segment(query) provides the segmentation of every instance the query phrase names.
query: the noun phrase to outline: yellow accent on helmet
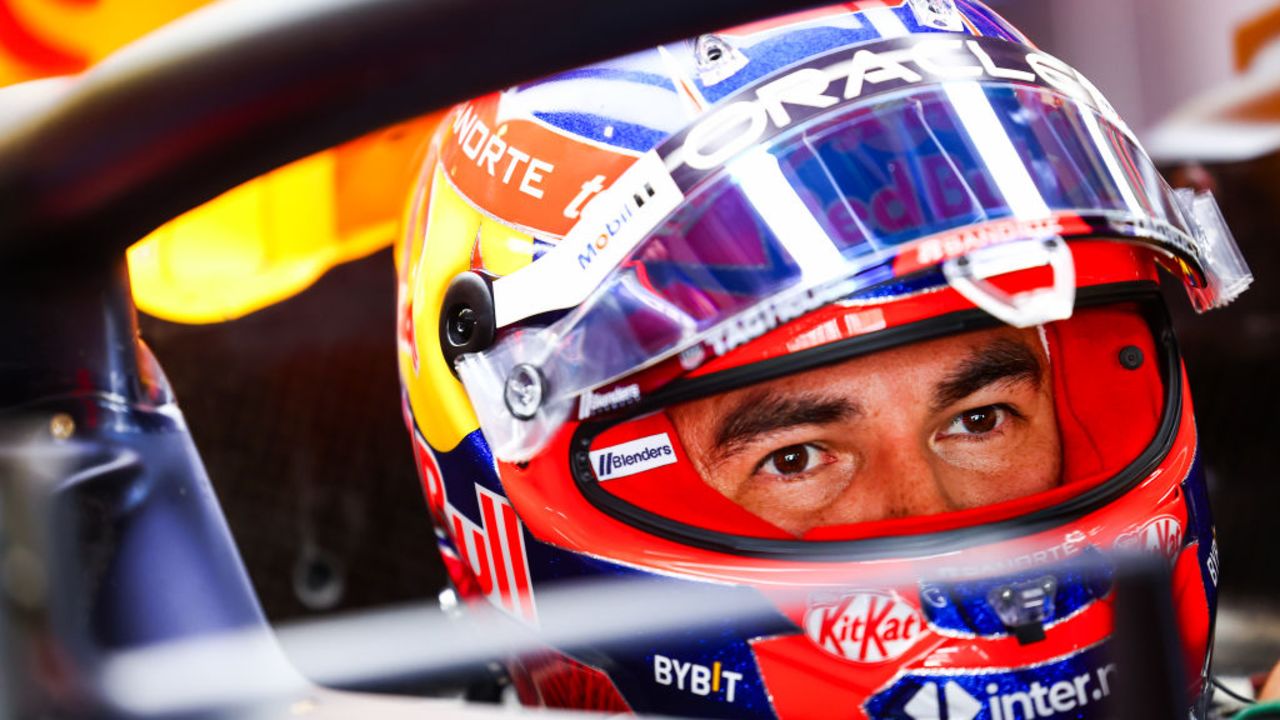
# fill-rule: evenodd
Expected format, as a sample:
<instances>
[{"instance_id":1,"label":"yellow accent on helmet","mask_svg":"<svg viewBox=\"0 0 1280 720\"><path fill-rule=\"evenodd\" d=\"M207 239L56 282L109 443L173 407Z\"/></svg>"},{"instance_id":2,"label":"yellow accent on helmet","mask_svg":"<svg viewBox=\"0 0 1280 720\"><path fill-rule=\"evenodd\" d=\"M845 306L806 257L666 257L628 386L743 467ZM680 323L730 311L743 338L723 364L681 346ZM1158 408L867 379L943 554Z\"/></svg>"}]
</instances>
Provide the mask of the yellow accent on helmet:
<instances>
[{"instance_id":1,"label":"yellow accent on helmet","mask_svg":"<svg viewBox=\"0 0 1280 720\"><path fill-rule=\"evenodd\" d=\"M498 276L506 275L529 264L532 260L533 246L533 239L530 235L519 232L500 222L484 217L481 223L480 236L478 240L480 249L479 254L483 261L483 266L486 271Z\"/></svg>"},{"instance_id":2,"label":"yellow accent on helmet","mask_svg":"<svg viewBox=\"0 0 1280 720\"><path fill-rule=\"evenodd\" d=\"M407 231L399 237L396 257L408 260L401 287L402 305L406 300L402 293L412 293L408 298L414 331L412 335L418 360L416 369L412 350L402 345L399 356L402 378L417 425L430 447L448 452L479 426L466 392L447 365L441 350L438 330L445 294L453 278L473 267L473 259L481 261L483 270L495 275L505 275L532 262L533 238L481 213L451 185L440 165L432 163L428 197L418 199L418 205L407 220Z\"/></svg>"}]
</instances>

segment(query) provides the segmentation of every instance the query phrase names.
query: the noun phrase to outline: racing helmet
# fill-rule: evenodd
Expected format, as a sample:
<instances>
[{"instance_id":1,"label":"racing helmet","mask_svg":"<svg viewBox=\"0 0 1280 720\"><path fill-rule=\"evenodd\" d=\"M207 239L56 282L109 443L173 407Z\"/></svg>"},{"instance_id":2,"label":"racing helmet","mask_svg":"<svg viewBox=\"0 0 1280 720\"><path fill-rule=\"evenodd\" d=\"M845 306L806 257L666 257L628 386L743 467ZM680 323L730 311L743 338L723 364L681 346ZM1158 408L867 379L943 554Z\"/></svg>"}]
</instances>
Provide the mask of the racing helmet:
<instances>
[{"instance_id":1,"label":"racing helmet","mask_svg":"<svg viewBox=\"0 0 1280 720\"><path fill-rule=\"evenodd\" d=\"M708 585L754 597L770 612L682 634L660 633L602 647L557 647L509 666L525 704L704 717L896 717L1100 717L1113 690L1114 582L1105 570L1115 549L1152 554L1168 563L1191 697L1205 697L1217 581L1217 556L1187 383L1159 288L1161 272L1181 283L1200 312L1227 305L1252 279L1210 195L1170 190L1112 105L1072 66L1042 51L987 7L969 0L851 2L717 32L530 82L454 107L432 140L397 248L403 410L443 559L460 596L492 605L533 630L560 621L537 598L562 583L593 578L652 577L670 585L672 603Z\"/></svg>"}]
</instances>

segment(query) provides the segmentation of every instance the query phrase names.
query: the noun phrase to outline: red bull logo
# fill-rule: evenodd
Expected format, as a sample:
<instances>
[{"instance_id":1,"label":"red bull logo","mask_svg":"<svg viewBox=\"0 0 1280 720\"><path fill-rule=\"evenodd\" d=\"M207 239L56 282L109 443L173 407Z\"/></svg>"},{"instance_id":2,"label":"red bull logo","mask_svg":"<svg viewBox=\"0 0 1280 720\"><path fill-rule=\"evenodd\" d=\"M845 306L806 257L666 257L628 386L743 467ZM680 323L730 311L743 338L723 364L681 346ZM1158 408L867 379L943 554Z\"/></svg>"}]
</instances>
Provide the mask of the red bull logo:
<instances>
[{"instance_id":1,"label":"red bull logo","mask_svg":"<svg viewBox=\"0 0 1280 720\"><path fill-rule=\"evenodd\" d=\"M481 522L477 524L449 504L439 463L420 433L414 430L414 455L428 504L436 523L450 530L458 552L457 560L470 570L480 591L492 604L516 618L535 625L537 617L522 524L511 505L504 497L477 485L476 490ZM441 547L447 558L452 555L449 549ZM406 420L411 417L405 408Z\"/></svg>"},{"instance_id":2,"label":"red bull logo","mask_svg":"<svg viewBox=\"0 0 1280 720\"><path fill-rule=\"evenodd\" d=\"M913 606L893 594L878 592L859 592L843 596L831 602L813 602L807 612L804 623L808 637L823 650L849 661L860 663L878 663L895 659L903 655L927 632L924 620Z\"/></svg>"},{"instance_id":3,"label":"red bull logo","mask_svg":"<svg viewBox=\"0 0 1280 720\"><path fill-rule=\"evenodd\" d=\"M521 524L509 502L505 498L476 485L483 523L476 525L451 506L446 507L454 539L462 559L475 575L481 591L496 607L529 624L536 624L537 618Z\"/></svg>"},{"instance_id":4,"label":"red bull logo","mask_svg":"<svg viewBox=\"0 0 1280 720\"><path fill-rule=\"evenodd\" d=\"M445 496L441 470L433 452L428 447L424 437L413 426L406 398L404 412L414 438L413 449L415 462L424 491L429 509L438 518L443 518L445 509Z\"/></svg>"}]
</instances>

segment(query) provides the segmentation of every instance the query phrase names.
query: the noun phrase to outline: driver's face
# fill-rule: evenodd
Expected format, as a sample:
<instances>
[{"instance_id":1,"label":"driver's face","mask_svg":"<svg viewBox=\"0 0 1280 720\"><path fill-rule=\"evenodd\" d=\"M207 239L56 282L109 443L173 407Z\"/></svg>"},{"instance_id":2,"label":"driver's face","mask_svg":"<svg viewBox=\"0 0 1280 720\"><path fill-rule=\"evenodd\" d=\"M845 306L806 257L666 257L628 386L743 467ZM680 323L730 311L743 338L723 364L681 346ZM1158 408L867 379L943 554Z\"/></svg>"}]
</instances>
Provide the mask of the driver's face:
<instances>
[{"instance_id":1,"label":"driver's face","mask_svg":"<svg viewBox=\"0 0 1280 720\"><path fill-rule=\"evenodd\" d=\"M907 346L673 407L670 412L678 433L696 468L711 486L752 513L797 536L818 527L945 512L983 506L1051 489L1060 483L1060 445L1046 355L1036 331L996 328Z\"/></svg>"}]
</instances>

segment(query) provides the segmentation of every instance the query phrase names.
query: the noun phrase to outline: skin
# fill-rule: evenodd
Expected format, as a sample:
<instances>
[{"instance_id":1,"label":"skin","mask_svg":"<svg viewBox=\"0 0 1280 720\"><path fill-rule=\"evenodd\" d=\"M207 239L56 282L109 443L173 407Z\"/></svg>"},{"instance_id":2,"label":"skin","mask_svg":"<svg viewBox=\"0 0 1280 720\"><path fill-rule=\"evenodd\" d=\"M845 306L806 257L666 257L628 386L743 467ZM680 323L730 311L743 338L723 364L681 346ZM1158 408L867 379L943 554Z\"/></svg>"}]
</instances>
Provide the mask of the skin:
<instances>
[{"instance_id":1,"label":"skin","mask_svg":"<svg viewBox=\"0 0 1280 720\"><path fill-rule=\"evenodd\" d=\"M1047 360L1037 331L1001 327L898 348L673 407L669 413L690 458L708 484L749 511L798 537L818 527L934 514L989 505L1051 489L1060 483L1061 453Z\"/></svg>"},{"instance_id":2,"label":"skin","mask_svg":"<svg viewBox=\"0 0 1280 720\"><path fill-rule=\"evenodd\" d=\"M1280 700L1280 663L1277 663L1272 669L1257 696L1259 701L1267 702L1271 702Z\"/></svg>"}]
</instances>

